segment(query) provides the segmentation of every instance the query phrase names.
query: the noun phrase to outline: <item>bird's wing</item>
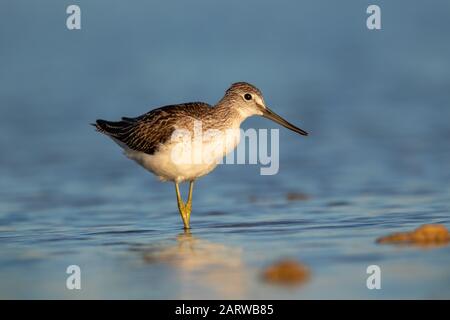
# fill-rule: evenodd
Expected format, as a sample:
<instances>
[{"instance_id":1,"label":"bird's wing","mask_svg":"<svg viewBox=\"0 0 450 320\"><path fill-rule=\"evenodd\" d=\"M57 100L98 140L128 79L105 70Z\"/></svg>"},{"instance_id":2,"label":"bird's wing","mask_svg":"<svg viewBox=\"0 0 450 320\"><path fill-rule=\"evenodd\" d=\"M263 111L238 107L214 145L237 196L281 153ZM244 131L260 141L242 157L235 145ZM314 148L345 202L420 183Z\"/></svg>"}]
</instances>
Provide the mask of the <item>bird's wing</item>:
<instances>
[{"instance_id":1,"label":"bird's wing","mask_svg":"<svg viewBox=\"0 0 450 320\"><path fill-rule=\"evenodd\" d=\"M115 122L98 119L94 125L98 131L107 135L123 143L129 148L133 150L144 152L151 155L155 153L161 144L169 140L178 123L187 118L194 118L201 119L202 114L205 114L205 108L210 108L209 104L198 102L165 106L151 111L135 118L122 117L122 121Z\"/></svg>"}]
</instances>

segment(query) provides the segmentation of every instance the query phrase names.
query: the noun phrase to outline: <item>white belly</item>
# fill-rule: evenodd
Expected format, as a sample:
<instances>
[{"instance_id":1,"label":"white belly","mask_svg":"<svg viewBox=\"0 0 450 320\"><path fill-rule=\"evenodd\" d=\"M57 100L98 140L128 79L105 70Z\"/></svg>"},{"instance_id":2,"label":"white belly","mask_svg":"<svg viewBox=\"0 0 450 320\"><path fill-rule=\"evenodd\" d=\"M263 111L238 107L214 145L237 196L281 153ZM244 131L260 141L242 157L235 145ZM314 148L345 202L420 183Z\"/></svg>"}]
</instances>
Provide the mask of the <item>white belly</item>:
<instances>
[{"instance_id":1,"label":"white belly","mask_svg":"<svg viewBox=\"0 0 450 320\"><path fill-rule=\"evenodd\" d=\"M232 151L238 145L240 138L240 128L227 131L227 133L219 136L215 135L203 135L203 139L199 140L192 140L178 141L166 144L160 147L159 151L152 155L147 154L143 152L132 150L119 143L127 157L135 161L143 167L156 175L163 181L167 180L180 182L194 180L211 172L225 155Z\"/></svg>"}]
</instances>

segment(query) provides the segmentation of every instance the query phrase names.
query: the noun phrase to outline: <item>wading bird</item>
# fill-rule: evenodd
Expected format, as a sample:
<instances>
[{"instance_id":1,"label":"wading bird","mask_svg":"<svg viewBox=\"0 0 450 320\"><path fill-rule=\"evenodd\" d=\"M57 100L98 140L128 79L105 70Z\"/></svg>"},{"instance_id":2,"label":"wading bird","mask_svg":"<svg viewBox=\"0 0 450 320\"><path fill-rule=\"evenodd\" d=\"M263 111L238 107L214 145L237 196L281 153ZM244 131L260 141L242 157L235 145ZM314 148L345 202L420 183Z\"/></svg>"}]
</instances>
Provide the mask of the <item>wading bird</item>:
<instances>
[{"instance_id":1,"label":"wading bird","mask_svg":"<svg viewBox=\"0 0 450 320\"><path fill-rule=\"evenodd\" d=\"M94 125L98 131L113 139L124 151L125 155L156 175L163 181L174 181L179 211L186 230L190 228L189 224L192 207L192 194L194 181L198 178L207 174L213 170L221 159L235 148L239 142L241 123L250 116L257 115L267 118L299 134L306 136L307 132L293 125L272 111L266 106L261 91L253 85L243 82L233 83L222 98L215 106L200 102L195 102L164 106L153 110L135 118L123 117L121 121L114 122L98 119ZM197 122L201 123L202 130L214 130L219 133L226 130L227 134L215 134L206 139L188 146L193 153L200 151L201 159L208 158L214 161L192 161L192 157L186 160L186 152L179 151L179 141L173 138L175 131L193 132ZM180 194L179 183L189 181L189 192L187 202L184 202Z\"/></svg>"}]
</instances>

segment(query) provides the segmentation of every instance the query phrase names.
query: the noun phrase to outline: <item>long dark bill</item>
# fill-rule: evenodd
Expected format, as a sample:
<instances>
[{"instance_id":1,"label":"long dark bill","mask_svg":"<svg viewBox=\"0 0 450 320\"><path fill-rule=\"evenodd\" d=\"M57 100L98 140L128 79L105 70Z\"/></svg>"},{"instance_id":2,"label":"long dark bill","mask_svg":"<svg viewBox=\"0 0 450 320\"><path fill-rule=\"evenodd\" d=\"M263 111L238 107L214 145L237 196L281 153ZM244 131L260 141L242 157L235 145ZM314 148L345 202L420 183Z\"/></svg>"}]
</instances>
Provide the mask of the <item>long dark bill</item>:
<instances>
[{"instance_id":1,"label":"long dark bill","mask_svg":"<svg viewBox=\"0 0 450 320\"><path fill-rule=\"evenodd\" d=\"M268 108L266 107L267 108L262 108L263 116L264 117L273 121L297 133L304 136L307 136L308 134L307 132L295 126L284 119Z\"/></svg>"}]
</instances>

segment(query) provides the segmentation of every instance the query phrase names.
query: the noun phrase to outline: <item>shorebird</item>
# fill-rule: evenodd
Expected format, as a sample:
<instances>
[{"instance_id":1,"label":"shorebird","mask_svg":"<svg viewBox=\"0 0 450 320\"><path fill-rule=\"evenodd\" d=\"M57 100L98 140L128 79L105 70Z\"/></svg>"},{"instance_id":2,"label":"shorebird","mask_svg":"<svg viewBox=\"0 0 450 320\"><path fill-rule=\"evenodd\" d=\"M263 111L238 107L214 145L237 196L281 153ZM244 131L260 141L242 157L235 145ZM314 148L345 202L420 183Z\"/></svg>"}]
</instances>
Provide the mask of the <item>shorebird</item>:
<instances>
[{"instance_id":1,"label":"shorebird","mask_svg":"<svg viewBox=\"0 0 450 320\"><path fill-rule=\"evenodd\" d=\"M111 138L123 149L126 156L157 176L163 181L172 181L175 185L178 207L185 229L190 229L190 217L192 209L192 196L194 180L211 172L222 158L236 147L240 139L240 125L247 118L254 115L263 116L301 135L307 136L307 132L293 125L275 113L266 106L261 90L250 84L242 81L231 85L221 100L214 106L201 102L194 102L164 106L134 118L123 117L121 121L114 122L98 119L94 125L97 130ZM200 122L202 130L212 130L216 133L226 131L227 134L214 134L188 146L185 139L179 150L180 142L174 138L175 132L193 133ZM179 183L189 181L189 190L187 202L184 202L180 192ZM185 153L186 149L193 152L200 151L201 160L208 157L209 161L192 161L191 153Z\"/></svg>"}]
</instances>

